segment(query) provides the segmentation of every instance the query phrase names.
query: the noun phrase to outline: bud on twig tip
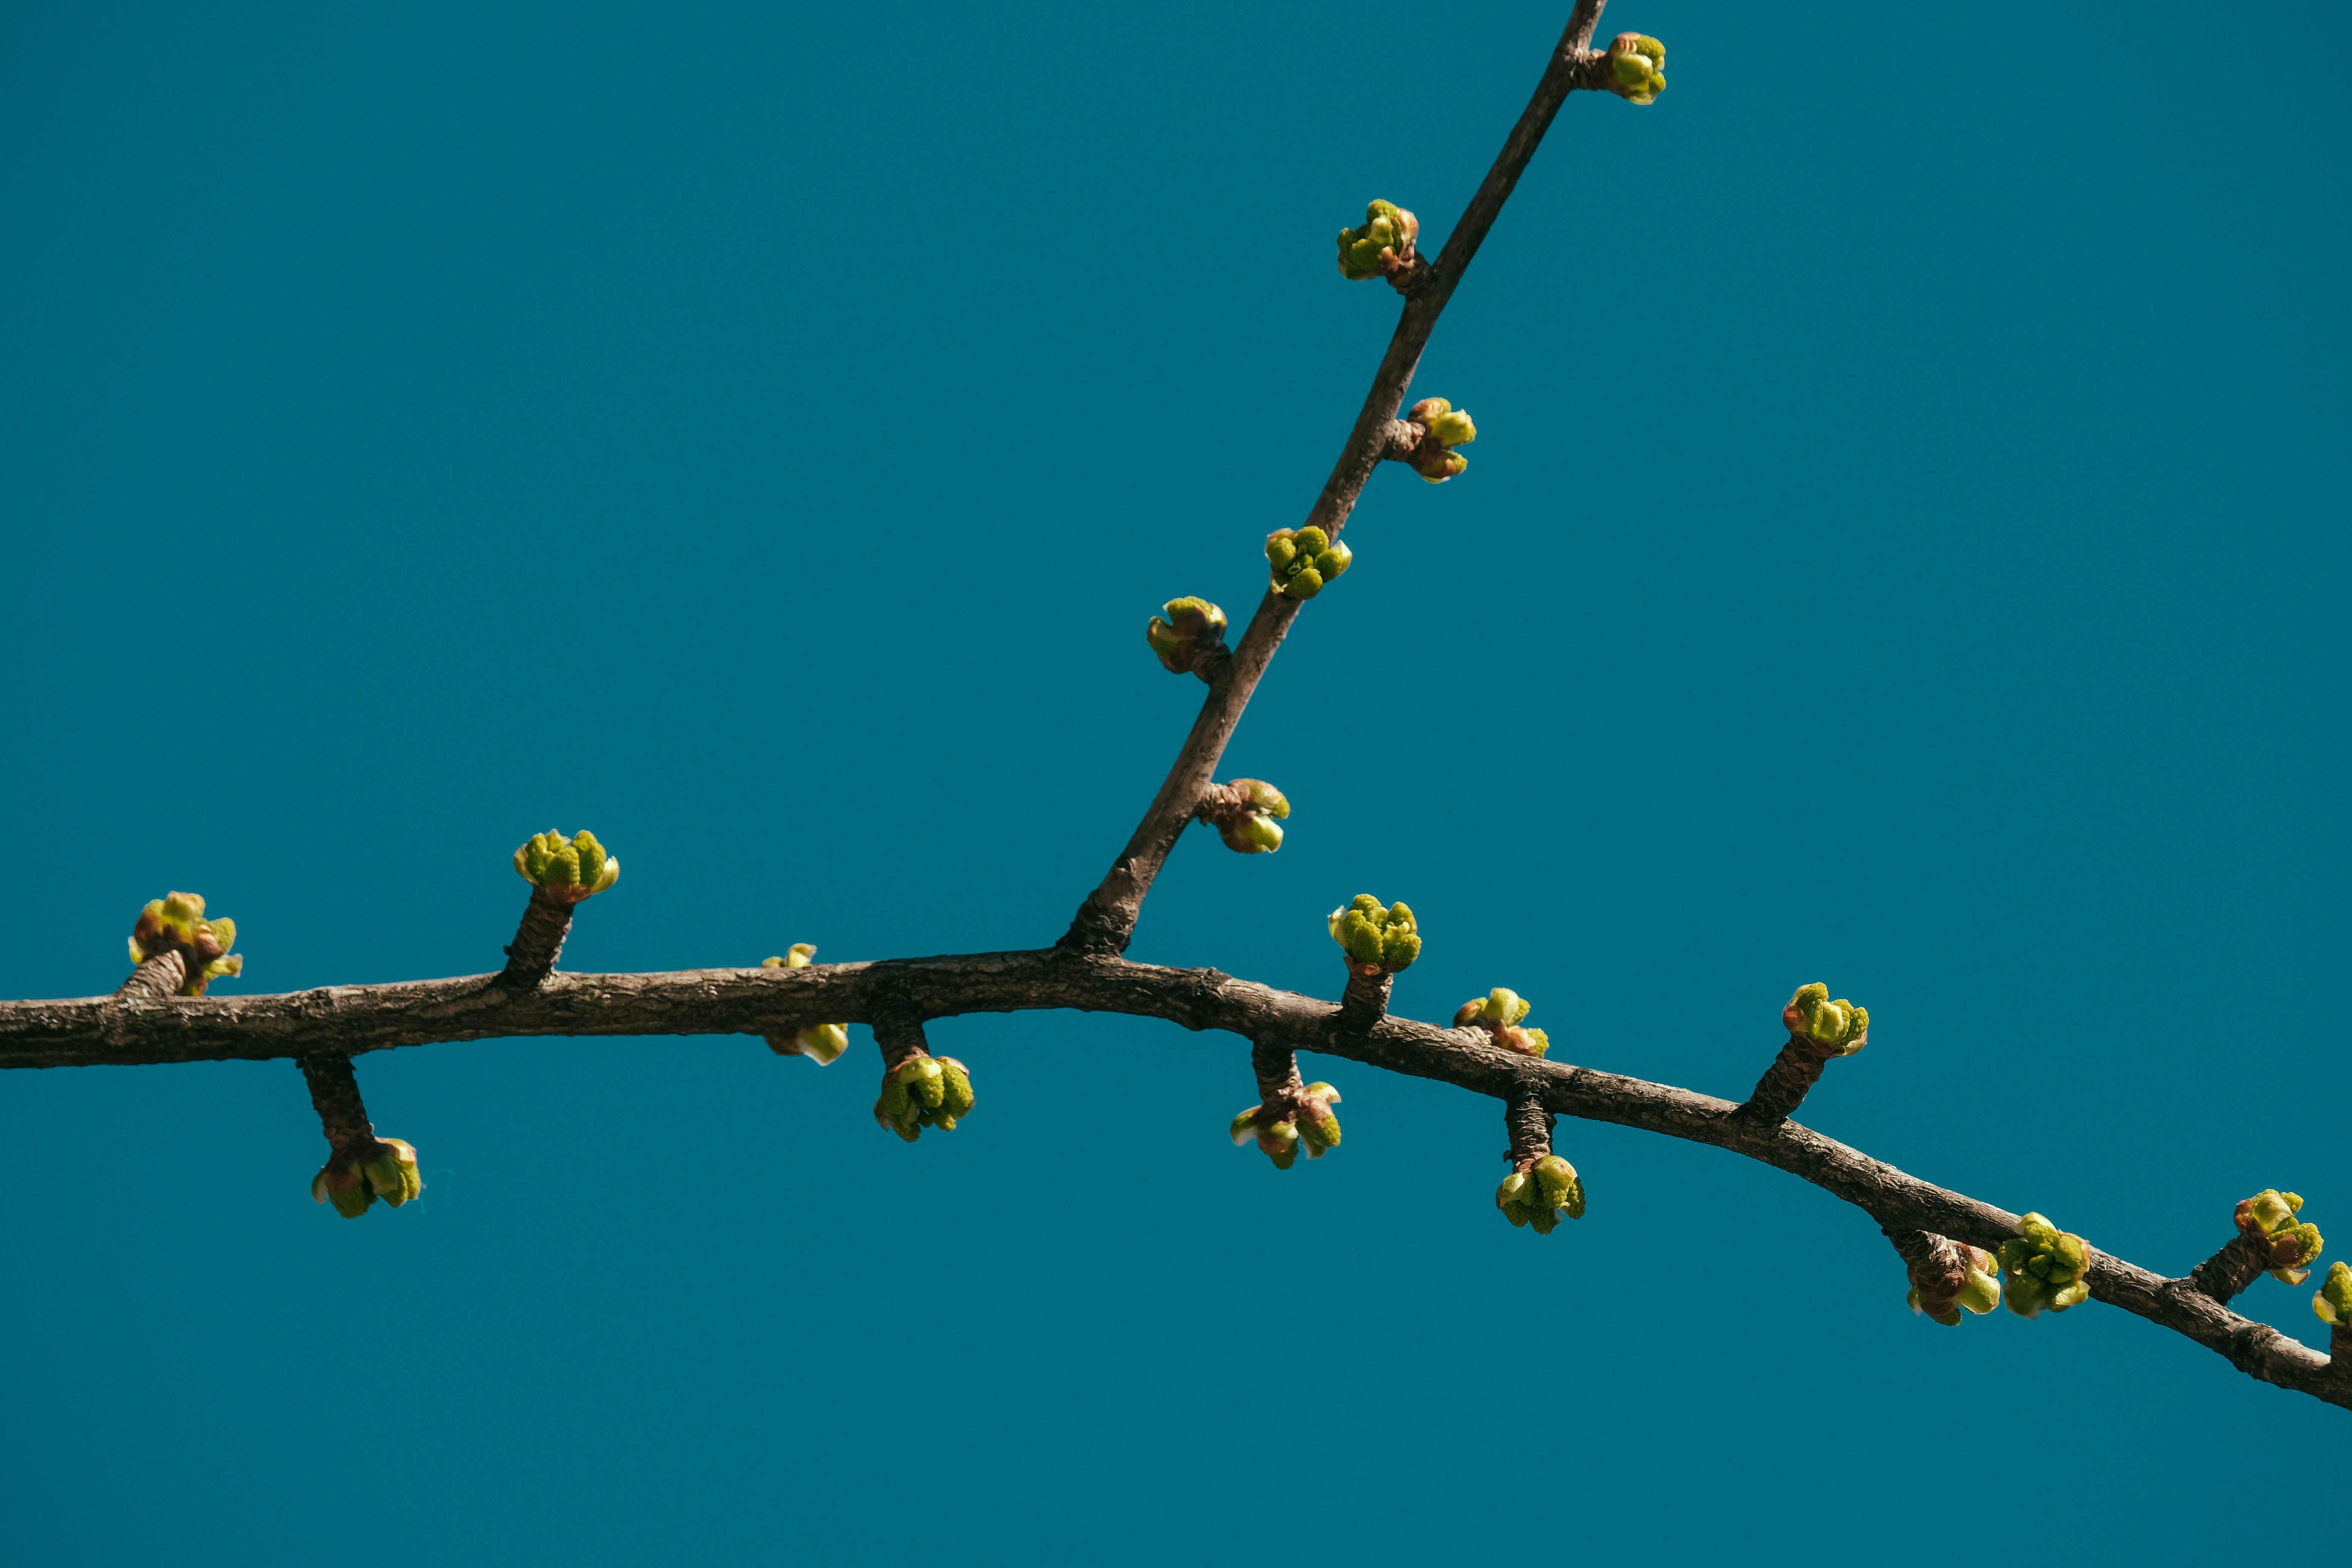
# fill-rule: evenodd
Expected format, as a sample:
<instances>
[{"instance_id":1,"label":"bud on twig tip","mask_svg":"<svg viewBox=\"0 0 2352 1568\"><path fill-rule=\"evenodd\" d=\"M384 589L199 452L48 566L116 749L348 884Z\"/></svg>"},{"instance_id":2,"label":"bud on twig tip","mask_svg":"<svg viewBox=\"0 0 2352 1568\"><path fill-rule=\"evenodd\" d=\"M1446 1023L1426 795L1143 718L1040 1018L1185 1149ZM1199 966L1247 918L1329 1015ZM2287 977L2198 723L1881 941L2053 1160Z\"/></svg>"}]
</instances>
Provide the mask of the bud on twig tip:
<instances>
[{"instance_id":1,"label":"bud on twig tip","mask_svg":"<svg viewBox=\"0 0 2352 1568\"><path fill-rule=\"evenodd\" d=\"M225 917L206 919L202 896L176 891L145 905L136 921L127 946L133 969L169 952L181 954L185 973L177 994L191 997L204 996L212 979L240 974L244 958L230 952L236 939L236 922Z\"/></svg>"}]
</instances>

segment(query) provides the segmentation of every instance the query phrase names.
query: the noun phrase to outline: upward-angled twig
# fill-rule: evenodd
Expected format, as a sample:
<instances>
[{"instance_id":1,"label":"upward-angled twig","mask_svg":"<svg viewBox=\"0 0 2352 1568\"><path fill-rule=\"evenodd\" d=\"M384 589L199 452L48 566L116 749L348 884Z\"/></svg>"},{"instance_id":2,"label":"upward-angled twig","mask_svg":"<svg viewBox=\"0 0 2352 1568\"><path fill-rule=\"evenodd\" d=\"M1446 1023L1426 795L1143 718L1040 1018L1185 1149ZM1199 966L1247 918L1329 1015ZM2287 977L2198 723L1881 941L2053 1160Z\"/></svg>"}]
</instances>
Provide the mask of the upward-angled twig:
<instances>
[{"instance_id":1,"label":"upward-angled twig","mask_svg":"<svg viewBox=\"0 0 2352 1568\"><path fill-rule=\"evenodd\" d=\"M1589 47L1606 0L1580 0L1531 97L1436 260L1412 289L1342 449L1304 525L1338 537L1365 485L1391 445L1391 426L1440 315L1571 89L1598 87L1604 58ZM1076 952L1114 954L1125 952L1152 882L1201 799L1251 697L1300 609L1301 601L1271 592L1264 595L1230 661L1215 679L1165 781L1108 871L1083 903L1058 945Z\"/></svg>"}]
</instances>

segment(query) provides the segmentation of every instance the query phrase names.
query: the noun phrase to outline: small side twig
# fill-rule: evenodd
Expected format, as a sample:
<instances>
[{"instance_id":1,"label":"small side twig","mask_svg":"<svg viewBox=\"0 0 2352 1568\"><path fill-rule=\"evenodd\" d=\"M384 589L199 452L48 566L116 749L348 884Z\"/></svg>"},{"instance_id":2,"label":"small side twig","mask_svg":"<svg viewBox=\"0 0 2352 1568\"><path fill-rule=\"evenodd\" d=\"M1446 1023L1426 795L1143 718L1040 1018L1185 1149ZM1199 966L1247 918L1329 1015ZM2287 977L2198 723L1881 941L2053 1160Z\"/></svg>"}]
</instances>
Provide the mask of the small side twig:
<instances>
[{"instance_id":1,"label":"small side twig","mask_svg":"<svg viewBox=\"0 0 2352 1568\"><path fill-rule=\"evenodd\" d=\"M178 951L170 949L141 962L113 994L123 1000L159 1001L178 995L184 986L186 973L185 962Z\"/></svg>"},{"instance_id":2,"label":"small side twig","mask_svg":"<svg viewBox=\"0 0 2352 1568\"><path fill-rule=\"evenodd\" d=\"M2250 1287L2255 1279L2273 1267L2243 1235L2234 1236L2205 1261L2197 1266L2187 1278L2191 1285L2216 1302L2224 1305Z\"/></svg>"},{"instance_id":3,"label":"small side twig","mask_svg":"<svg viewBox=\"0 0 2352 1568\"><path fill-rule=\"evenodd\" d=\"M1350 963L1336 1021L1339 1030L1354 1036L1365 1036L1386 1016L1394 977L1387 969L1365 967Z\"/></svg>"},{"instance_id":4,"label":"small side twig","mask_svg":"<svg viewBox=\"0 0 2352 1568\"><path fill-rule=\"evenodd\" d=\"M542 889L533 887L513 942L505 948L509 959L499 977L501 984L533 990L542 984L554 969L570 930L576 905L550 897Z\"/></svg>"}]
</instances>

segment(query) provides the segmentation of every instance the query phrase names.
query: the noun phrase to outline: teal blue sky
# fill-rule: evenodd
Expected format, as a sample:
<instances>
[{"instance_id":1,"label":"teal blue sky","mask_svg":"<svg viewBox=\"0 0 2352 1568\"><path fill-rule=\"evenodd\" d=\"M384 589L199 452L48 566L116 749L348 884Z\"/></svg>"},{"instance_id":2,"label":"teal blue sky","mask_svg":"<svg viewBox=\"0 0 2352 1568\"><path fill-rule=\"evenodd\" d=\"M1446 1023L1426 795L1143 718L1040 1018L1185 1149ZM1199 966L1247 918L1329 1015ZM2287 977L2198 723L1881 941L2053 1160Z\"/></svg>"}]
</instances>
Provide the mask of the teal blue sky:
<instances>
[{"instance_id":1,"label":"teal blue sky","mask_svg":"<svg viewBox=\"0 0 2352 1568\"><path fill-rule=\"evenodd\" d=\"M1147 803L1199 699L1144 649L1143 619L1173 594L1254 602L1264 532L1302 521L1392 325L1393 296L1337 277L1330 236L1382 195L1442 241L1538 74L1566 0L1384 13L1346 5L470 5L0 4L0 640L9 667L0 996L110 990L140 903L186 888L238 921L247 993L490 969L524 901L507 857L530 830L593 826L627 867L565 952L581 970L748 964L802 940L835 960L1034 945L1054 938ZM2345 1048L2347 20L2314 2L2234 18L2179 1L2016 11L1617 0L1607 21L1665 38L1672 87L1654 108L1575 98L1449 309L1413 390L1468 406L1482 434L1458 482L1378 473L1349 530L1356 568L1302 616L1228 756L1295 803L1280 855L1179 846L1132 952L1337 996L1324 911L1361 890L1413 903L1428 941L1395 1005L1423 1019L1508 984L1569 1059L1737 1097L1771 1057L1789 990L1816 978L1871 1006L1872 1047L1831 1069L1803 1119L1899 1166L2178 1273L2220 1244L2235 1199L2279 1184L2352 1242L2352 1072ZM2097 1561L2244 1548L2251 1498L2318 1500L2340 1487L2346 1415L2254 1384L2189 1342L2108 1308L1939 1330L1904 1310L1899 1265L1864 1215L1775 1171L1616 1128L1562 1124L1591 1214L1541 1239L1494 1214L1500 1119L1488 1101L1335 1062L1347 1143L1284 1173L1223 1137L1251 1089L1244 1044L1144 1021L1054 1014L940 1023L981 1096L965 1127L907 1148L873 1127L870 1041L825 1070L736 1037L446 1044L361 1061L376 1123L421 1149L424 1200L346 1224L305 1194L324 1145L287 1063L0 1076L0 1561L14 1565L1204 1561L1232 1552L1372 1563L1538 1557L1878 1563L2055 1530ZM2319 1344L2306 1291L2260 1282L2245 1310Z\"/></svg>"}]
</instances>

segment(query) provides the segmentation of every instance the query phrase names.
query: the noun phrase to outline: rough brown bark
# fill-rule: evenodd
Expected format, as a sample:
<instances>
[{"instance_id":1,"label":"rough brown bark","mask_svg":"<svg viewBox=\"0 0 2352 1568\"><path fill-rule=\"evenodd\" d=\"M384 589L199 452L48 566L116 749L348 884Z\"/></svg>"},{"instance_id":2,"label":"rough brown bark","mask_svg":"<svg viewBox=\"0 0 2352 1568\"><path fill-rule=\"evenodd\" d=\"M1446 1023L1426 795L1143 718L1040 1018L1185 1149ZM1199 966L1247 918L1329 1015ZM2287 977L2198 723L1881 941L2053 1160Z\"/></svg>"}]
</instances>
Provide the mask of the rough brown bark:
<instances>
[{"instance_id":1,"label":"rough brown bark","mask_svg":"<svg viewBox=\"0 0 2352 1568\"><path fill-rule=\"evenodd\" d=\"M559 959L577 906L548 897L544 891L534 885L513 942L506 949L509 960L499 980L507 985L526 988L538 986L549 976Z\"/></svg>"},{"instance_id":2,"label":"rough brown bark","mask_svg":"<svg viewBox=\"0 0 2352 1568\"><path fill-rule=\"evenodd\" d=\"M2242 1236L2233 1237L2191 1272L2188 1280L2217 1302L2224 1304L2247 1289L2255 1279L2273 1266Z\"/></svg>"},{"instance_id":3,"label":"rough brown bark","mask_svg":"<svg viewBox=\"0 0 2352 1568\"><path fill-rule=\"evenodd\" d=\"M1339 1028L1348 1033L1360 1035L1368 1032L1386 1013L1391 992L1393 977L1389 972L1380 971L1367 977L1349 963L1337 1022Z\"/></svg>"},{"instance_id":4,"label":"rough brown bark","mask_svg":"<svg viewBox=\"0 0 2352 1568\"><path fill-rule=\"evenodd\" d=\"M1508 1144L1505 1156L1518 1171L1525 1171L1535 1162L1550 1153L1554 1117L1545 1106L1539 1087L1533 1084L1521 1087L1506 1102L1506 1121Z\"/></svg>"},{"instance_id":5,"label":"rough brown bark","mask_svg":"<svg viewBox=\"0 0 2352 1568\"><path fill-rule=\"evenodd\" d=\"M185 982L186 971L184 959L175 948L141 962L113 994L118 998L153 1002L175 997Z\"/></svg>"},{"instance_id":6,"label":"rough brown bark","mask_svg":"<svg viewBox=\"0 0 2352 1568\"><path fill-rule=\"evenodd\" d=\"M308 1087L326 1140L338 1154L352 1145L374 1142L374 1133L358 1086L351 1058L337 1051L306 1053L296 1058Z\"/></svg>"},{"instance_id":7,"label":"rough brown bark","mask_svg":"<svg viewBox=\"0 0 2352 1568\"><path fill-rule=\"evenodd\" d=\"M1739 1110L1741 1116L1762 1121L1780 1121L1793 1114L1823 1071L1829 1058L1809 1044L1792 1036L1788 1039Z\"/></svg>"},{"instance_id":8,"label":"rough brown bark","mask_svg":"<svg viewBox=\"0 0 2352 1568\"><path fill-rule=\"evenodd\" d=\"M1178 970L1048 949L800 968L709 970L655 974L554 974L537 991L514 991L491 975L268 995L127 1005L119 997L0 1003L0 1068L278 1058L325 1050L345 1053L494 1037L788 1033L813 1021L875 1022L878 1013L929 1019L965 1013L1065 1008L1160 1017L1192 1030L1228 1030L1266 1051L1313 1050L1508 1100L1526 1084L1551 1113L1619 1124L1723 1149L1787 1171L1859 1207L1882 1227L1927 1231L1991 1250L2014 1233L2018 1215L1927 1183L1790 1121L1759 1121L1717 1097L1507 1051L1477 1034L1388 1016L1361 1035L1341 1029L1335 1005L1207 970ZM2088 1274L2094 1297L2186 1336L2256 1378L2352 1409L2352 1377L2332 1376L2326 1358L2274 1330L2235 1315L2186 1279L2169 1279L2092 1248Z\"/></svg>"}]
</instances>

